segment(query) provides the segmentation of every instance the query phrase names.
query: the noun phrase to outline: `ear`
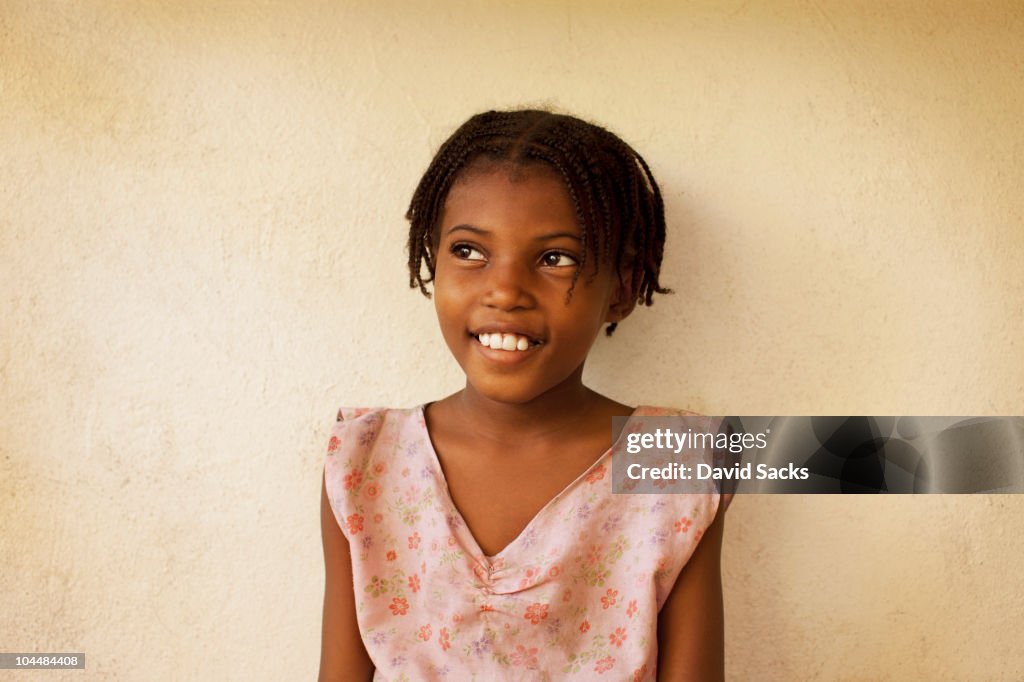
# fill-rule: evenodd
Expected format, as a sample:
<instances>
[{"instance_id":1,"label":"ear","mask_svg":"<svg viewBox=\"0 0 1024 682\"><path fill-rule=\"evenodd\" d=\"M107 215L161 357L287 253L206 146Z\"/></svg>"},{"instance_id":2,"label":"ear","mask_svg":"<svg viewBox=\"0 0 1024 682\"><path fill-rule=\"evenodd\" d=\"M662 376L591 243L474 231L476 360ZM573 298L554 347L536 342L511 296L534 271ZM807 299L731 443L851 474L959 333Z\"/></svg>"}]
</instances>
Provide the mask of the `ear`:
<instances>
[{"instance_id":1,"label":"ear","mask_svg":"<svg viewBox=\"0 0 1024 682\"><path fill-rule=\"evenodd\" d=\"M605 321L609 323L618 323L630 315L636 306L637 301L633 286L633 268L629 266L623 266L618 273L616 289L611 299Z\"/></svg>"}]
</instances>

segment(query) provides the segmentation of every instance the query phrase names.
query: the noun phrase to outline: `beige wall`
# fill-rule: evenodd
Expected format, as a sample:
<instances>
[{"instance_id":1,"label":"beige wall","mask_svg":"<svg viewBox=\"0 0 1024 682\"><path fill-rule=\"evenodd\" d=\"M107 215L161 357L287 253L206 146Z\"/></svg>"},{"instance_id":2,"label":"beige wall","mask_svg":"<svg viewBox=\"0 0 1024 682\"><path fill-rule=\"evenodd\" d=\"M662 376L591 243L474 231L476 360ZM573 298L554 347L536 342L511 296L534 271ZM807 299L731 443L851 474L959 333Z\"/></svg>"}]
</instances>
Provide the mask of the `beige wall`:
<instances>
[{"instance_id":1,"label":"beige wall","mask_svg":"<svg viewBox=\"0 0 1024 682\"><path fill-rule=\"evenodd\" d=\"M587 378L621 400L738 414L1021 414L1024 410L1024 194L1024 7L1018 2L434 2L280 2L51 2L3 0L0 7L0 544L0 649L86 651L89 670L67 679L313 679L318 661L322 573L318 523L319 475L336 405L407 405L435 398L460 386L425 299L406 288L403 209L434 148L459 121L484 108L547 103L618 130L647 157L664 189L671 228L663 280L679 292L628 320L612 340L598 340ZM737 680L1024 679L1023 497L741 498L731 511L724 558L729 676Z\"/></svg>"}]
</instances>

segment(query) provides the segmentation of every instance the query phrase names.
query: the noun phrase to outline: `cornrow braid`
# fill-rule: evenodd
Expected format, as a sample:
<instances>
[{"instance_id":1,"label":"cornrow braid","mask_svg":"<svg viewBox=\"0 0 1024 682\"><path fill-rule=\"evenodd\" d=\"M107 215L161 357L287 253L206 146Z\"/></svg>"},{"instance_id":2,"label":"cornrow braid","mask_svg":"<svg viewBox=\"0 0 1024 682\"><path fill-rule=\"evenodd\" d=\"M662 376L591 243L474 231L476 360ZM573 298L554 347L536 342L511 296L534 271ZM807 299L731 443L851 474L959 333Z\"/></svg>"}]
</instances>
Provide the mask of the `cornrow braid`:
<instances>
[{"instance_id":1,"label":"cornrow braid","mask_svg":"<svg viewBox=\"0 0 1024 682\"><path fill-rule=\"evenodd\" d=\"M405 217L411 223L408 243L410 286L431 297L427 287L435 275L437 225L451 186L470 165L482 161L525 167L544 165L552 169L563 179L581 227L583 254L577 265L567 296L567 302L591 254L596 260L595 273L604 262L620 273L627 267L632 274L630 285L639 305L652 305L654 293L671 293L658 282L666 231L663 200L658 186L646 161L624 141L603 128L570 116L539 110L491 111L475 115L463 124L442 144L416 188ZM612 335L617 323L610 323L605 333Z\"/></svg>"}]
</instances>

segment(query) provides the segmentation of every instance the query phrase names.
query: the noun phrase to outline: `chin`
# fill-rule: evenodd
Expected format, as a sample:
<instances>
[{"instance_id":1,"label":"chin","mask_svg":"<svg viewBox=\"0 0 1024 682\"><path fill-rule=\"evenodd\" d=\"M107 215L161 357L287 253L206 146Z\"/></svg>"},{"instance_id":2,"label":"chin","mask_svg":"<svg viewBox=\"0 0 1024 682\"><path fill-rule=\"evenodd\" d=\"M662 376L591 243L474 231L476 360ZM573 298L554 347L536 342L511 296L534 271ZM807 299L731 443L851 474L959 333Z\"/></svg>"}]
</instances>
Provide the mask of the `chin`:
<instances>
[{"instance_id":1,"label":"chin","mask_svg":"<svg viewBox=\"0 0 1024 682\"><path fill-rule=\"evenodd\" d=\"M515 381L502 381L498 379L478 383L468 380L467 384L480 396L495 402L513 405L522 405L527 404L544 394L547 389L533 386L521 386Z\"/></svg>"},{"instance_id":2,"label":"chin","mask_svg":"<svg viewBox=\"0 0 1024 682\"><path fill-rule=\"evenodd\" d=\"M474 389L478 395L494 402L511 405L524 405L529 403L533 400L538 397L539 393L533 392L519 391L504 389L489 390L474 386Z\"/></svg>"}]
</instances>

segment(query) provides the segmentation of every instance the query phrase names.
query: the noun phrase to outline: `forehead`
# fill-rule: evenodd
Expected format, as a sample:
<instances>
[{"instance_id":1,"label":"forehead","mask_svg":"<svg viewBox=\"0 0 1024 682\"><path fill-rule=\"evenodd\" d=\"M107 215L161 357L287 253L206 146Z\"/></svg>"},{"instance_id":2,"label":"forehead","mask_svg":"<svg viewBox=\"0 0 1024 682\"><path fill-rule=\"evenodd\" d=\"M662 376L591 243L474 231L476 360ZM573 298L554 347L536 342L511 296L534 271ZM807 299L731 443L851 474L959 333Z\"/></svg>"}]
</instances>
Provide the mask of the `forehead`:
<instances>
[{"instance_id":1,"label":"forehead","mask_svg":"<svg viewBox=\"0 0 1024 682\"><path fill-rule=\"evenodd\" d=\"M449 191L441 215L440 226L443 230L460 223L466 223L482 229L498 229L506 228L529 232L557 227L561 231L582 234L575 207L565 184L558 174L545 166L525 168L519 167L495 166L488 168L472 168L460 175Z\"/></svg>"}]
</instances>

